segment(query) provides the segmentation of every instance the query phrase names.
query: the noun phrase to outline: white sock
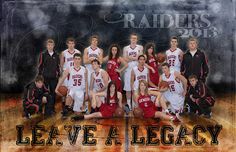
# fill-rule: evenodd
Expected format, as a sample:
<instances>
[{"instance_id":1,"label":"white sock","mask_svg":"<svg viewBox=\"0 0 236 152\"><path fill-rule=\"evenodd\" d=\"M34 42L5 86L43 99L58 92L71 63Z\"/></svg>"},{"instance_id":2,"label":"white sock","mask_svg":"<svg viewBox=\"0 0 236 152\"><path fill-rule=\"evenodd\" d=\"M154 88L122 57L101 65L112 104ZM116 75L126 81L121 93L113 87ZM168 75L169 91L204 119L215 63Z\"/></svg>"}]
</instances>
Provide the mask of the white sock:
<instances>
[{"instance_id":1,"label":"white sock","mask_svg":"<svg viewBox=\"0 0 236 152\"><path fill-rule=\"evenodd\" d=\"M129 99L127 99L127 103L130 109L131 109L131 100Z\"/></svg>"}]
</instances>

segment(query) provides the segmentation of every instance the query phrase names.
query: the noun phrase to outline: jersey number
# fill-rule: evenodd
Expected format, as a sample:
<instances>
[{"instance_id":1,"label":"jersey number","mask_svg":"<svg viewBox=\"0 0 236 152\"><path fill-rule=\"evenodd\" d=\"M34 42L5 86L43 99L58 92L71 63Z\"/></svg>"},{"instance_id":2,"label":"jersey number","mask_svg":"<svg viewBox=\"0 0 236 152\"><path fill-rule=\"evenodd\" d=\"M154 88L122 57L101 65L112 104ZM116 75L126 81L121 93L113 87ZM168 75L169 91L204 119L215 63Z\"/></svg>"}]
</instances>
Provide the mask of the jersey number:
<instances>
[{"instance_id":1,"label":"jersey number","mask_svg":"<svg viewBox=\"0 0 236 152\"><path fill-rule=\"evenodd\" d=\"M171 93L173 91L175 91L175 89L174 85L170 85L170 89Z\"/></svg>"},{"instance_id":2,"label":"jersey number","mask_svg":"<svg viewBox=\"0 0 236 152\"><path fill-rule=\"evenodd\" d=\"M74 83L73 86L80 86L81 84L81 79L74 79Z\"/></svg>"},{"instance_id":3,"label":"jersey number","mask_svg":"<svg viewBox=\"0 0 236 152\"><path fill-rule=\"evenodd\" d=\"M70 62L70 67L74 66L74 62Z\"/></svg>"},{"instance_id":4,"label":"jersey number","mask_svg":"<svg viewBox=\"0 0 236 152\"><path fill-rule=\"evenodd\" d=\"M169 66L174 66L175 60L169 60Z\"/></svg>"}]
</instances>

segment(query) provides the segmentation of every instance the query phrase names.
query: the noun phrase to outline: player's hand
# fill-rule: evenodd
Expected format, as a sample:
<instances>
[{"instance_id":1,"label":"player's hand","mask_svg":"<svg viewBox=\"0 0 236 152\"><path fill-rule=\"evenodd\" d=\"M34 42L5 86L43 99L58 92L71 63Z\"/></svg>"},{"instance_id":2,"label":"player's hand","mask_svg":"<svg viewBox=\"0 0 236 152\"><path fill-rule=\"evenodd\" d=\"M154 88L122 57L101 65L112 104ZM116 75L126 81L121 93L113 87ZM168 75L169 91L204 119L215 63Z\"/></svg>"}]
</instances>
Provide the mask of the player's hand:
<instances>
[{"instance_id":1,"label":"player's hand","mask_svg":"<svg viewBox=\"0 0 236 152\"><path fill-rule=\"evenodd\" d=\"M63 96L61 93L60 94L57 88L56 87L55 92L56 94L60 96Z\"/></svg>"},{"instance_id":2,"label":"player's hand","mask_svg":"<svg viewBox=\"0 0 236 152\"><path fill-rule=\"evenodd\" d=\"M192 94L191 93L190 98L193 102L194 101L196 100L194 99Z\"/></svg>"},{"instance_id":3,"label":"player's hand","mask_svg":"<svg viewBox=\"0 0 236 152\"><path fill-rule=\"evenodd\" d=\"M122 72L118 69L116 69L114 70L118 73L120 73Z\"/></svg>"},{"instance_id":4,"label":"player's hand","mask_svg":"<svg viewBox=\"0 0 236 152\"><path fill-rule=\"evenodd\" d=\"M96 57L89 57L89 61L92 62L95 58Z\"/></svg>"},{"instance_id":5,"label":"player's hand","mask_svg":"<svg viewBox=\"0 0 236 152\"><path fill-rule=\"evenodd\" d=\"M185 97L187 92L185 91L183 91L182 96Z\"/></svg>"},{"instance_id":6,"label":"player's hand","mask_svg":"<svg viewBox=\"0 0 236 152\"><path fill-rule=\"evenodd\" d=\"M153 73L157 72L154 70L155 69L151 67L152 74Z\"/></svg>"}]
</instances>

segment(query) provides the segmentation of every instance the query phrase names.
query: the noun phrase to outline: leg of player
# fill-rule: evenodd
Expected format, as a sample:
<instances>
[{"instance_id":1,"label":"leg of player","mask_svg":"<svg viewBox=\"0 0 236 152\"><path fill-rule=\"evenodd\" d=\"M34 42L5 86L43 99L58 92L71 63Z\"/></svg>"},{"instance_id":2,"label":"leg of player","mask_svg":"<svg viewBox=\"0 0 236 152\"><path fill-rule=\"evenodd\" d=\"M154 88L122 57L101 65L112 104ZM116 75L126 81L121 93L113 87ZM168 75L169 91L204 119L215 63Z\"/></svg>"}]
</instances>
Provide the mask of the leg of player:
<instances>
[{"instance_id":1,"label":"leg of player","mask_svg":"<svg viewBox=\"0 0 236 152\"><path fill-rule=\"evenodd\" d=\"M102 116L101 112L96 112L91 114L85 115L78 115L71 118L71 121L76 121L86 119L99 118L103 117Z\"/></svg>"},{"instance_id":2,"label":"leg of player","mask_svg":"<svg viewBox=\"0 0 236 152\"><path fill-rule=\"evenodd\" d=\"M66 101L65 106L62 113L63 117L67 116L68 112L72 110L71 106L73 102L73 98L69 95L66 97Z\"/></svg>"},{"instance_id":3,"label":"leg of player","mask_svg":"<svg viewBox=\"0 0 236 152\"><path fill-rule=\"evenodd\" d=\"M178 118L177 116L171 116L161 112L157 111L155 112L155 116L153 117L158 118L165 120L167 120L175 122L181 122Z\"/></svg>"}]
</instances>

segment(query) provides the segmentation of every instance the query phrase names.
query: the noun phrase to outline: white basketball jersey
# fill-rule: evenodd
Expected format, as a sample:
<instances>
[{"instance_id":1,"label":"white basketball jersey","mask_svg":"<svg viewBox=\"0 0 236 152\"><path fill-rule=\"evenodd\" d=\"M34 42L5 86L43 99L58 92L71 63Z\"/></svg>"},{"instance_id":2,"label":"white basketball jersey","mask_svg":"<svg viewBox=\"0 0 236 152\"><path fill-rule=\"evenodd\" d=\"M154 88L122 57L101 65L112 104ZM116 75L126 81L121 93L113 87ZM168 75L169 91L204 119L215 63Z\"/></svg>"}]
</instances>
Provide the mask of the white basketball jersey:
<instances>
[{"instance_id":1,"label":"white basketball jersey","mask_svg":"<svg viewBox=\"0 0 236 152\"><path fill-rule=\"evenodd\" d=\"M67 48L66 50L63 51L64 59L64 61L63 70L67 70L66 69L74 66L73 57L75 53L77 53L81 54L82 53L78 50L76 49L75 48L73 53L71 53L69 52Z\"/></svg>"},{"instance_id":2,"label":"white basketball jersey","mask_svg":"<svg viewBox=\"0 0 236 152\"><path fill-rule=\"evenodd\" d=\"M127 52L127 56L132 57L136 57L140 54L142 54L143 48L143 46L139 45L137 45L133 48L132 49L130 45L124 47L124 52ZM128 68L132 68L137 65L137 61L130 61L132 62L128 62Z\"/></svg>"},{"instance_id":3,"label":"white basketball jersey","mask_svg":"<svg viewBox=\"0 0 236 152\"><path fill-rule=\"evenodd\" d=\"M181 81L175 77L174 72L171 72L168 78L163 72L162 76L162 80L165 81L167 81L169 85L169 89L168 91L172 93L176 93L179 94L183 93L184 89L183 90L183 85Z\"/></svg>"},{"instance_id":4,"label":"white basketball jersey","mask_svg":"<svg viewBox=\"0 0 236 152\"><path fill-rule=\"evenodd\" d=\"M166 51L166 54L167 62L170 66L170 70L176 71L180 72L181 63L180 56L181 52L182 54L182 50L178 48L177 49L173 51L169 49L169 50Z\"/></svg>"},{"instance_id":5,"label":"white basketball jersey","mask_svg":"<svg viewBox=\"0 0 236 152\"><path fill-rule=\"evenodd\" d=\"M85 74L86 70L85 67L81 66L80 65L80 69L75 69L74 67L70 67L69 70L69 74L68 87L71 89L85 90Z\"/></svg>"},{"instance_id":6,"label":"white basketball jersey","mask_svg":"<svg viewBox=\"0 0 236 152\"><path fill-rule=\"evenodd\" d=\"M141 70L137 67L139 66L135 66L133 69L135 75L134 86L134 90L137 90L139 85L139 81L142 80L148 81L148 70L145 66L143 70Z\"/></svg>"},{"instance_id":7,"label":"white basketball jersey","mask_svg":"<svg viewBox=\"0 0 236 152\"><path fill-rule=\"evenodd\" d=\"M100 69L98 73L93 72L94 84L95 90L98 91L104 88L105 86L102 76L101 72L102 74L102 71L105 71L102 69ZM110 82L110 78L108 78L109 80Z\"/></svg>"},{"instance_id":8,"label":"white basketball jersey","mask_svg":"<svg viewBox=\"0 0 236 152\"><path fill-rule=\"evenodd\" d=\"M88 49L87 50L88 58L93 57L96 59L98 59L98 58L101 53L101 49L97 47L96 49L92 49L92 47L90 46L86 48ZM92 71L92 67L91 64L87 64L85 65L87 69L88 67L90 71L91 69Z\"/></svg>"}]
</instances>

